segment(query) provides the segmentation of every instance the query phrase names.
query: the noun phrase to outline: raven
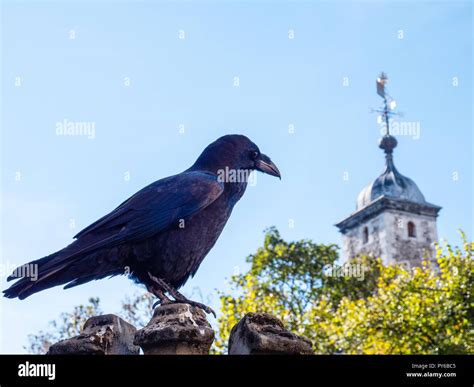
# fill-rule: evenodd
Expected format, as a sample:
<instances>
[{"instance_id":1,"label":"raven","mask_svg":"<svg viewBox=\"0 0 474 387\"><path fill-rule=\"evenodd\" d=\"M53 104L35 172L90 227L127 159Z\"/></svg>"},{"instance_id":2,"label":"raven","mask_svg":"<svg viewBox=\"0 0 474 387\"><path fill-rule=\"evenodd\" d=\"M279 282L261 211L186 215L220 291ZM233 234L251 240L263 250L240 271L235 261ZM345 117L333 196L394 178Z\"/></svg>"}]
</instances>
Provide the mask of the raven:
<instances>
[{"instance_id":1,"label":"raven","mask_svg":"<svg viewBox=\"0 0 474 387\"><path fill-rule=\"evenodd\" d=\"M225 135L207 146L193 165L182 173L161 179L143 188L111 212L84 229L75 236L75 241L61 250L22 266L36 265L38 275L35 281L15 271L6 280L19 280L3 292L5 297L23 299L37 292L65 283L65 289L103 278L126 274L137 283L141 283L164 304L174 302L185 303L199 307L209 313L214 313L210 307L186 298L177 289L184 285L190 276L194 276L203 260L216 242L232 212L234 206L244 193L247 186L249 175L254 169L281 178L279 170L269 157L261 153L258 147L244 135Z\"/></svg>"}]
</instances>

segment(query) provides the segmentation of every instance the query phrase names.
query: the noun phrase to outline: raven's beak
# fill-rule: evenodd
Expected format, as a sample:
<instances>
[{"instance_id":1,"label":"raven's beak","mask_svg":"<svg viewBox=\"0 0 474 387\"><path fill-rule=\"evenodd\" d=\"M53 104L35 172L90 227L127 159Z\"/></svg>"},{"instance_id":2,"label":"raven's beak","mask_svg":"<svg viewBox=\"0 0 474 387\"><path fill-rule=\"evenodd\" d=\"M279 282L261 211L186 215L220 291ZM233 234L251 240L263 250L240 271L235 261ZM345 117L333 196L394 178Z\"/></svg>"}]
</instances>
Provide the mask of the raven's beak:
<instances>
[{"instance_id":1,"label":"raven's beak","mask_svg":"<svg viewBox=\"0 0 474 387\"><path fill-rule=\"evenodd\" d=\"M280 172L277 167L271 160L269 157L261 153L259 157L256 161L256 170L260 171L269 175L277 177L281 179L281 175Z\"/></svg>"}]
</instances>

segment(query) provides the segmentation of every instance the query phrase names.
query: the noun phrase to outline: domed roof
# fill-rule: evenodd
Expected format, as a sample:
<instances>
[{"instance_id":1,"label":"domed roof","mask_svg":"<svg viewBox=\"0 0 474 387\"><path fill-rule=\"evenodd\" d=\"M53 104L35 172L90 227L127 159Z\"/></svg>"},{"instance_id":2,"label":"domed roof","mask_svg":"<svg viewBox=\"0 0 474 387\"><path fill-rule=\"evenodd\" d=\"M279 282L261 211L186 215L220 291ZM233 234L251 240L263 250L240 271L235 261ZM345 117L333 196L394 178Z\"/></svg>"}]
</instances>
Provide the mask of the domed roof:
<instances>
[{"instance_id":1,"label":"domed roof","mask_svg":"<svg viewBox=\"0 0 474 387\"><path fill-rule=\"evenodd\" d=\"M396 147L397 143L396 139L390 135L385 135L380 142L379 147L385 150L386 156L386 167L383 173L361 191L358 196L357 201L357 211L366 206L376 199L382 196L409 201L421 204L427 204L423 195L414 181L400 174L393 164L392 150Z\"/></svg>"}]
</instances>

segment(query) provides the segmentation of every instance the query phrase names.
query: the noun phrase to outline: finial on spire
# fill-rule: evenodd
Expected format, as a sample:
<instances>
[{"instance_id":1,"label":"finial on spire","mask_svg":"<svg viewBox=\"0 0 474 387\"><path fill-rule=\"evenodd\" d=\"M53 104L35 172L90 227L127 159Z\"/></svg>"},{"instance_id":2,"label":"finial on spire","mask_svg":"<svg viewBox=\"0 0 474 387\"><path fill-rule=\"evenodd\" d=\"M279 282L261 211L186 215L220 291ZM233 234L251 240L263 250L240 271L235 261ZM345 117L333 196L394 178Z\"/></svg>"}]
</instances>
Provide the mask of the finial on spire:
<instances>
[{"instance_id":1,"label":"finial on spire","mask_svg":"<svg viewBox=\"0 0 474 387\"><path fill-rule=\"evenodd\" d=\"M383 98L385 98L385 84L388 83L388 79L387 75L383 72L382 71L379 77L376 82L377 88L377 94L381 96Z\"/></svg>"},{"instance_id":2,"label":"finial on spire","mask_svg":"<svg viewBox=\"0 0 474 387\"><path fill-rule=\"evenodd\" d=\"M393 150L397 145L397 141L395 137L389 134L386 134L380 139L379 144L379 148L383 149L386 155L391 154L392 154Z\"/></svg>"},{"instance_id":3,"label":"finial on spire","mask_svg":"<svg viewBox=\"0 0 474 387\"><path fill-rule=\"evenodd\" d=\"M385 135L379 140L379 148L383 149L386 155L387 167L388 169L394 168L392 154L394 149L397 145L397 141L395 137L390 134L390 118L392 115L399 114L392 111L396 108L396 103L386 90L386 86L388 83L387 73L381 72L376 81L376 89L379 96L383 98L384 104L382 108L376 110L380 115L380 117L385 125Z\"/></svg>"},{"instance_id":4,"label":"finial on spire","mask_svg":"<svg viewBox=\"0 0 474 387\"><path fill-rule=\"evenodd\" d=\"M383 71L379 76L376 81L376 86L377 94L384 99L384 105L382 109L376 110L381 113L381 117L384 121L386 126L386 134L389 135L390 131L389 120L391 115L396 114L392 111L396 106L396 102L391 97L386 90L386 86L388 83L388 76Z\"/></svg>"}]
</instances>

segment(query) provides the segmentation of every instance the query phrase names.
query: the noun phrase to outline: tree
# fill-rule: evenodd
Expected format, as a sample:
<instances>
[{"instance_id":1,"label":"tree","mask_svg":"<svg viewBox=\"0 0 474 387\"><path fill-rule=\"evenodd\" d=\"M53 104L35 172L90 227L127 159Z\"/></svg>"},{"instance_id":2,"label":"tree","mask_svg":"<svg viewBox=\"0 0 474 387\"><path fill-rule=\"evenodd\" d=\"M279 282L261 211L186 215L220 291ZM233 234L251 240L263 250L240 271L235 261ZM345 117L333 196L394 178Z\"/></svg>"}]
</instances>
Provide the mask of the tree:
<instances>
[{"instance_id":1,"label":"tree","mask_svg":"<svg viewBox=\"0 0 474 387\"><path fill-rule=\"evenodd\" d=\"M363 281L353 277L328 276L326 269L335 265L338 251L334 245L318 245L306 240L294 242L285 242L276 229L272 228L266 234L264 246L247 258L250 268L246 273L233 276L231 280L231 292L220 294L222 314L219 318L219 336L216 342L217 352L225 352L230 329L248 312L268 312L280 318L291 331L305 336L312 340L316 353L357 353L398 354L417 353L422 354L473 353L472 325L473 319L473 243L468 243L463 234L464 248L454 250L447 243L444 249L437 247L437 264L426 262L420 267L408 270L400 266L383 266L380 260L366 257L351 261L351 265L362 265L366 270Z\"/></svg>"},{"instance_id":2,"label":"tree","mask_svg":"<svg viewBox=\"0 0 474 387\"><path fill-rule=\"evenodd\" d=\"M324 245L305 240L290 242L284 241L274 227L266 232L263 246L247 258L249 271L231 277L229 292L220 292L221 312L218 321L219 329L213 353L225 353L230 330L247 312L267 312L281 319L289 330L311 339L316 353L434 354L474 353L473 339L474 303L473 297L474 263L473 259L474 243L467 241L463 234L463 247L454 249L447 243L442 249L438 245L436 264L425 262L419 267L409 270L401 266L384 266L379 259L360 257L350 262L349 267L363 269L363 277L355 269L350 276L339 276L348 272L337 271L338 250L336 245ZM52 343L77 335L88 318L102 313L99 298L91 298L87 304L75 307L72 312L61 314L58 320L51 322L49 330L30 335L27 350L32 353L45 353ZM154 297L148 293L126 298L122 303L120 316L137 327L143 327L149 320Z\"/></svg>"}]
</instances>

